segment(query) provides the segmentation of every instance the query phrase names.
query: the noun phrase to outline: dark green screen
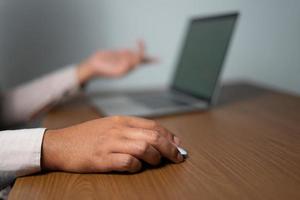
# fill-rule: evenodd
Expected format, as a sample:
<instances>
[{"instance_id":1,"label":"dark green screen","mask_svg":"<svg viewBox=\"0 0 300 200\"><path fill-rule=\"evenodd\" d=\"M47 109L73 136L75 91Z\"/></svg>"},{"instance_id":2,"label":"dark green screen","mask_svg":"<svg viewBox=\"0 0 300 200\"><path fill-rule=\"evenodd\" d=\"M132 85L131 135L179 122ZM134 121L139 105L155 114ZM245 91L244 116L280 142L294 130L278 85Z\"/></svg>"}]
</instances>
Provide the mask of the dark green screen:
<instances>
[{"instance_id":1,"label":"dark green screen","mask_svg":"<svg viewBox=\"0 0 300 200\"><path fill-rule=\"evenodd\" d=\"M189 28L184 48L183 47L181 58L178 64L173 85L175 88L195 95L207 99L211 99L223 62L236 19L236 15L231 15L229 16L217 17L197 20L193 20Z\"/></svg>"}]
</instances>

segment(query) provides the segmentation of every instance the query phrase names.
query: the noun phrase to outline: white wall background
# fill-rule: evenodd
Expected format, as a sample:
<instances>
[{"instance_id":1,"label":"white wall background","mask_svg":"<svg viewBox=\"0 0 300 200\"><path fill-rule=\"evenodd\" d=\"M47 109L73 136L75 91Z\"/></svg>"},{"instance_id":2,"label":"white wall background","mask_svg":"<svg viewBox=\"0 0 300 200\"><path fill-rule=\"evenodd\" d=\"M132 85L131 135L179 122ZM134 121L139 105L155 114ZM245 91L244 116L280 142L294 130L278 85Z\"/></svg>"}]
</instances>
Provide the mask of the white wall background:
<instances>
[{"instance_id":1,"label":"white wall background","mask_svg":"<svg viewBox=\"0 0 300 200\"><path fill-rule=\"evenodd\" d=\"M242 14L225 64L224 79L247 79L288 91L300 94L300 0L255 0L249 1L239 0L153 0L149 1L141 0L53 0L0 0L0 82L4 88L8 88L70 63L78 62L97 49L122 47L132 45L137 38L144 38L148 45L149 53L160 56L161 62L151 66L146 66L120 80L100 80L93 82L90 86L91 90L112 89L161 86L168 83L175 66L188 20L192 16L237 10Z\"/></svg>"}]
</instances>

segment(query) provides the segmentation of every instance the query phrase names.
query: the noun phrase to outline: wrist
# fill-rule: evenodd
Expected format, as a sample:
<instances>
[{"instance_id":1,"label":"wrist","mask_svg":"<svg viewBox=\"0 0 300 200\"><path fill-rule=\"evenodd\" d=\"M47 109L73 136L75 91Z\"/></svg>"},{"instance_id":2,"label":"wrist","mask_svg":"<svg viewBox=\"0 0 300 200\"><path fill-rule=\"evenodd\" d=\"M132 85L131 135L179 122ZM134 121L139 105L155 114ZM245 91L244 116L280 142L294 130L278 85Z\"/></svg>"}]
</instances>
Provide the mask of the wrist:
<instances>
[{"instance_id":1,"label":"wrist","mask_svg":"<svg viewBox=\"0 0 300 200\"><path fill-rule=\"evenodd\" d=\"M42 148L41 162L41 166L42 170L59 170L61 167L61 162L59 156L61 152L59 149L61 149L60 147L61 145L58 138L59 137L58 133L59 134L57 130L46 130L44 134Z\"/></svg>"},{"instance_id":2,"label":"wrist","mask_svg":"<svg viewBox=\"0 0 300 200\"><path fill-rule=\"evenodd\" d=\"M93 78L94 73L92 67L88 66L90 65L80 64L77 69L78 78L80 85L82 85L86 83L88 81Z\"/></svg>"}]
</instances>

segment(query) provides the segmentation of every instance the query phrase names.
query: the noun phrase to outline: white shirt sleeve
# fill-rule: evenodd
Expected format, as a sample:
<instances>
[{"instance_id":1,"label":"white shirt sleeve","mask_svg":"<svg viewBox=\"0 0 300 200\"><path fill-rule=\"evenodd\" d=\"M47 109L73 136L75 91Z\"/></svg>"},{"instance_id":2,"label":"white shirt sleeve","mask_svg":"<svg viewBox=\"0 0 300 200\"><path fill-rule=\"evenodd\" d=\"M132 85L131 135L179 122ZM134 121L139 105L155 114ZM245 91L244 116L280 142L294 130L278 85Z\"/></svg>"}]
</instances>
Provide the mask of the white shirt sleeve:
<instances>
[{"instance_id":1,"label":"white shirt sleeve","mask_svg":"<svg viewBox=\"0 0 300 200\"><path fill-rule=\"evenodd\" d=\"M79 85L78 81L77 72L75 66L70 66L54 72L50 74L20 86L1 95L1 107L0 118L2 125L7 126L13 125L25 122L31 119L34 115L38 113L46 107L55 104L61 100L65 97L71 96L79 90Z\"/></svg>"},{"instance_id":2,"label":"white shirt sleeve","mask_svg":"<svg viewBox=\"0 0 300 200\"><path fill-rule=\"evenodd\" d=\"M33 116L47 106L54 104L63 99L75 93L79 90L79 85L75 66L71 66L42 77L3 94L0 97L0 119L1 125L7 126L28 121ZM12 130L0 131L0 190L12 182L17 177L34 173L40 171L40 165L42 142L45 129L25 129L23 130Z\"/></svg>"},{"instance_id":3,"label":"white shirt sleeve","mask_svg":"<svg viewBox=\"0 0 300 200\"><path fill-rule=\"evenodd\" d=\"M41 154L42 142L45 129L41 128L35 129L12 130L0 131L0 168L0 190L8 185L17 177L35 173L40 171Z\"/></svg>"}]
</instances>

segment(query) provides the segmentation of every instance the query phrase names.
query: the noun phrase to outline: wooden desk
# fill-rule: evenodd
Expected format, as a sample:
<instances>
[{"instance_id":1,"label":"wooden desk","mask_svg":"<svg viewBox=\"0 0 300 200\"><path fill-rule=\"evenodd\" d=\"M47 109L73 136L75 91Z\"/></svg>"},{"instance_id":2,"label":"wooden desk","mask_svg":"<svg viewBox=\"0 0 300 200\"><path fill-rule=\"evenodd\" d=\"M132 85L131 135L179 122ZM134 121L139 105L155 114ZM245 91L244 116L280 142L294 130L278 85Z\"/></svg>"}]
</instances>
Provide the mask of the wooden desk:
<instances>
[{"instance_id":1,"label":"wooden desk","mask_svg":"<svg viewBox=\"0 0 300 200\"><path fill-rule=\"evenodd\" d=\"M17 199L162 199L287 199L300 199L300 98L243 84L227 87L221 98L223 103L212 110L205 112L201 112L158 118L157 120L182 138L184 145L189 150L189 157L183 164L166 164L159 168L147 169L140 173L131 175L121 174L90 174L52 173L31 176L17 179L10 195L10 200ZM45 125L49 127L61 127L98 117L98 113L80 101L74 104L61 107L54 110L46 117Z\"/></svg>"}]
</instances>

